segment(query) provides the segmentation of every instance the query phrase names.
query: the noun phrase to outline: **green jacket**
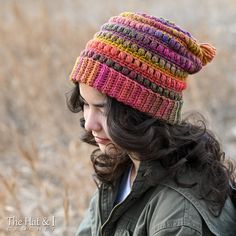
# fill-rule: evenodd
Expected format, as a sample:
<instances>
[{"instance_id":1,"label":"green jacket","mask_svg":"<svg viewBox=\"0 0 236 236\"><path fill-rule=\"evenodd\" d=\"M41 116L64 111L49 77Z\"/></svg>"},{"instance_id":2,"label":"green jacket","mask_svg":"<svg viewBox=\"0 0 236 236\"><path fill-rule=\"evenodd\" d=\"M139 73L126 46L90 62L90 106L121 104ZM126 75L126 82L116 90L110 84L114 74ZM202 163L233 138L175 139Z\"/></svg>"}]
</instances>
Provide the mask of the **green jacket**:
<instances>
[{"instance_id":1,"label":"green jacket","mask_svg":"<svg viewBox=\"0 0 236 236\"><path fill-rule=\"evenodd\" d=\"M167 178L157 185L147 182L144 173L147 167L145 162L141 162L138 172L130 193L124 201L113 207L113 203L117 192L118 187L113 190L109 186L102 184L100 189L93 196L85 217L79 227L76 236L127 236L131 235L136 236L169 236L173 235L190 236L210 235L225 236L236 236L236 211L230 198L226 199L225 206L218 217L218 209L212 207L203 200L199 200L197 187L189 188L183 188L177 187L173 181ZM192 174L182 176L180 180L189 183L193 183L193 180L197 180L199 176ZM160 175L164 173L163 168L158 164L152 166L152 170Z\"/></svg>"}]
</instances>

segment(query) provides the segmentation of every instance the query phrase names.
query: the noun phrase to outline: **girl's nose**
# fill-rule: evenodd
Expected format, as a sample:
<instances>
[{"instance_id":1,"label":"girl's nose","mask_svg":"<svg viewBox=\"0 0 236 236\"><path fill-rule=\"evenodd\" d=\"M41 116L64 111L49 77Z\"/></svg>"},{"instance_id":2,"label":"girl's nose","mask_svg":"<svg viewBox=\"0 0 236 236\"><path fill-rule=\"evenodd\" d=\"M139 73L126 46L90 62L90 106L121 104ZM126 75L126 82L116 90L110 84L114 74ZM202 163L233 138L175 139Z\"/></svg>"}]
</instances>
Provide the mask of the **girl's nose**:
<instances>
[{"instance_id":1,"label":"girl's nose","mask_svg":"<svg viewBox=\"0 0 236 236\"><path fill-rule=\"evenodd\" d=\"M101 123L98 116L93 112L90 109L90 112L89 110L85 116L84 115L85 121L85 126L84 126L86 131L90 132L95 131L97 132L101 130L102 128Z\"/></svg>"}]
</instances>

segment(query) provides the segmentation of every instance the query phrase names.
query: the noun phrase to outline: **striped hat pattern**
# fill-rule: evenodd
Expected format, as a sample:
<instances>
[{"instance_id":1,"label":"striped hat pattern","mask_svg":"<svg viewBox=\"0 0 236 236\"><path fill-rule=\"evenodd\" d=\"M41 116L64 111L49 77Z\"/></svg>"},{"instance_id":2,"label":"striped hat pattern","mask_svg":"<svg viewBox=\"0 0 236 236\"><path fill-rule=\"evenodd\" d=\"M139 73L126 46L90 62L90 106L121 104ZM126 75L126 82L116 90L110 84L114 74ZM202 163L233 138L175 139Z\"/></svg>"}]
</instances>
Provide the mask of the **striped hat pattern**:
<instances>
[{"instance_id":1,"label":"striped hat pattern","mask_svg":"<svg viewBox=\"0 0 236 236\"><path fill-rule=\"evenodd\" d=\"M70 78L74 83L84 83L113 98L140 111L172 124L180 123L181 119L181 108L183 103L182 92L186 87L186 79L189 74L193 74L199 71L209 62L214 58L216 51L214 47L208 44L200 44L192 37L190 33L183 30L172 22L145 14L125 12L117 16L113 17L106 23L101 28L87 44L85 50L83 50L77 60L71 73Z\"/></svg>"}]
</instances>

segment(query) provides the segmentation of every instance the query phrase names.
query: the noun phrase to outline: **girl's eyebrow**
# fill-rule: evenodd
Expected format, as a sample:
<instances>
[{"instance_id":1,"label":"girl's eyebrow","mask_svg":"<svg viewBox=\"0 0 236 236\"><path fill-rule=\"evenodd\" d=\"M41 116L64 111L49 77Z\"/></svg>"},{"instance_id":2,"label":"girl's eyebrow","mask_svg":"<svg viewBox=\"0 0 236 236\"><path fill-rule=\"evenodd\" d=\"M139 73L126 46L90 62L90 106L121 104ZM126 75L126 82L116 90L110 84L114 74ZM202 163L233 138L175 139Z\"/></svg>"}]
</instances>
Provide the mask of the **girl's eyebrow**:
<instances>
[{"instance_id":1,"label":"girl's eyebrow","mask_svg":"<svg viewBox=\"0 0 236 236\"><path fill-rule=\"evenodd\" d=\"M104 103L100 103L90 104L95 107L102 108L106 106L106 102L102 102ZM87 103L87 102L80 94L80 98L84 101L83 102Z\"/></svg>"}]
</instances>

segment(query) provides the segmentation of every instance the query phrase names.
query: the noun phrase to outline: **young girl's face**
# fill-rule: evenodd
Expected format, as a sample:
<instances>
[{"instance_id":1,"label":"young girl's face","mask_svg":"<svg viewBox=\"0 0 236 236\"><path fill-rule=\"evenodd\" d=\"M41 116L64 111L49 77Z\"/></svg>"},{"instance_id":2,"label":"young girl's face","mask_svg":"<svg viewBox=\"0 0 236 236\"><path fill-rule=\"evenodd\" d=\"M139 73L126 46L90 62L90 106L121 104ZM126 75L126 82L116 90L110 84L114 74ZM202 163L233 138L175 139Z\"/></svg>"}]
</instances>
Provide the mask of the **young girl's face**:
<instances>
[{"instance_id":1,"label":"young girl's face","mask_svg":"<svg viewBox=\"0 0 236 236\"><path fill-rule=\"evenodd\" d=\"M80 90L80 94L82 99L84 103L83 108L83 113L85 121L85 130L89 132L91 132L100 148L103 153L105 153L105 149L107 144L112 143L111 138L109 137L105 113L106 105L106 95L103 94L99 92L95 89L85 84L81 83L79 84Z\"/></svg>"}]
</instances>

